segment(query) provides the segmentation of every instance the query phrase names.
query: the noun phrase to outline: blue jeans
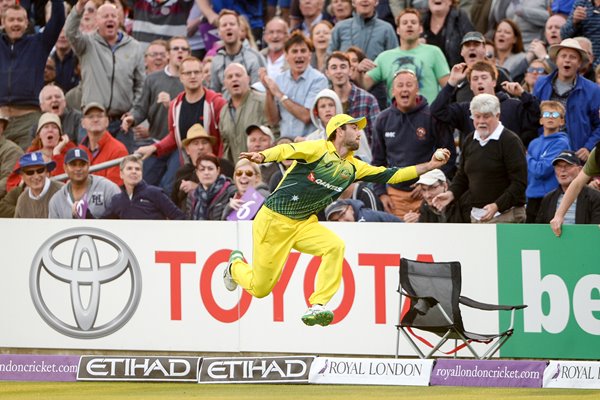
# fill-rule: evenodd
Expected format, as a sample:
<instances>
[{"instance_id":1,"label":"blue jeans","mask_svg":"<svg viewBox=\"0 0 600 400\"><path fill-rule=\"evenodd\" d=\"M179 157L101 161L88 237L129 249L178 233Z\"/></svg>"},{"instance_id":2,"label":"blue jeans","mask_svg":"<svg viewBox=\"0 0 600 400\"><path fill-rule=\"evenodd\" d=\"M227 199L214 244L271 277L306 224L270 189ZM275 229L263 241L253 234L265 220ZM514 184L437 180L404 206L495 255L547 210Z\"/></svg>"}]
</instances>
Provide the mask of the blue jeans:
<instances>
[{"instance_id":1,"label":"blue jeans","mask_svg":"<svg viewBox=\"0 0 600 400\"><path fill-rule=\"evenodd\" d=\"M161 157L152 156L143 161L143 175L144 179L148 184L161 187L169 197L172 192L176 173L181 164L180 160L179 151L175 150L168 154ZM136 148L142 146L153 143L136 142Z\"/></svg>"}]
</instances>

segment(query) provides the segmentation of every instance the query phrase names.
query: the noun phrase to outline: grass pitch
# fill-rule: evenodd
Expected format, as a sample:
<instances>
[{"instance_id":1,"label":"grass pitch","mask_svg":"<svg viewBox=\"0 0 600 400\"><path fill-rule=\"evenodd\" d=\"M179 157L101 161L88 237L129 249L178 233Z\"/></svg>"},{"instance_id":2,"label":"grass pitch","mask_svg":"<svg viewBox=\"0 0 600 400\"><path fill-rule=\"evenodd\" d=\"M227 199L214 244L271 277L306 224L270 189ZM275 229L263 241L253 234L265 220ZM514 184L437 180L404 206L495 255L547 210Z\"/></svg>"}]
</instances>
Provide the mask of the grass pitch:
<instances>
[{"instance_id":1,"label":"grass pitch","mask_svg":"<svg viewBox=\"0 0 600 400\"><path fill-rule=\"evenodd\" d=\"M5 400L25 399L30 400L72 400L171 399L175 400L186 399L208 399L217 400L240 399L311 399L344 400L385 399L428 399L461 400L482 399L489 400L504 399L517 400L544 399L559 400L600 399L600 390L550 389L492 388L442 387L368 386L332 385L215 384L163 383L96 382L58 383L40 382L0 382L0 399Z\"/></svg>"}]
</instances>

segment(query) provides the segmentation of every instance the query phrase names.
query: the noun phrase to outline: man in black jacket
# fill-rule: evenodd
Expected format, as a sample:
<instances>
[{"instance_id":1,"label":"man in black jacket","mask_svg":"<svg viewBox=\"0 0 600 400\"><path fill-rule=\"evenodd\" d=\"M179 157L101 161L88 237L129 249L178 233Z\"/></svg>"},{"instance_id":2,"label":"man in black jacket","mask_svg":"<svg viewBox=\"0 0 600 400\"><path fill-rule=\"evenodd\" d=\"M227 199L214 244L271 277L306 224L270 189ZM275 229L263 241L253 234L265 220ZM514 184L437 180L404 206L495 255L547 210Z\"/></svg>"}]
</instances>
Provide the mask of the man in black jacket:
<instances>
[{"instance_id":1,"label":"man in black jacket","mask_svg":"<svg viewBox=\"0 0 600 400\"><path fill-rule=\"evenodd\" d=\"M574 152L566 150L560 153L553 161L556 176L560 186L547 194L543 199L536 219L536 223L549 223L553 218L559 202L563 200L564 194L572 182L577 176L582 168L581 161ZM577 200L569 207L564 219L564 224L600 224L600 192L585 185L577 198Z\"/></svg>"}]
</instances>

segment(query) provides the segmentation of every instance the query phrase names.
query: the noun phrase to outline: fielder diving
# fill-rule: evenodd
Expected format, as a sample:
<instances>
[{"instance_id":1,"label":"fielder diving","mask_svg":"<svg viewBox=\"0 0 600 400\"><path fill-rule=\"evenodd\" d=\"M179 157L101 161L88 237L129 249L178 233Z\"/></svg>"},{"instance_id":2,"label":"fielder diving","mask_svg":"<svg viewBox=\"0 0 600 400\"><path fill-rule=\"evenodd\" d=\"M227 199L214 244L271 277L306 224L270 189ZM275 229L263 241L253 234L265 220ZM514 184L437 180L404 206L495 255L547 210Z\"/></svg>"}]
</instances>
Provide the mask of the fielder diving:
<instances>
[{"instance_id":1,"label":"fielder diving","mask_svg":"<svg viewBox=\"0 0 600 400\"><path fill-rule=\"evenodd\" d=\"M326 128L327 140L304 141L299 143L282 144L260 152L243 152L240 156L256 163L275 162L294 160L276 189L266 200L253 221L253 266L246 263L241 252L236 250L231 253L224 275L224 282L227 289L233 292L238 285L254 296L260 298L268 295L278 281L288 256L292 249L322 258L316 280L315 289L309 299L310 306L301 319L305 324L327 326L332 322L335 314L324 307L335 294L341 284L345 245L337 235L319 223L316 214L339 197L346 188L356 180L392 184L413 179L426 172L444 165L450 157L450 150L438 149L429 162L403 168L375 167L357 159L352 155L359 147L360 135L366 124L366 117L354 118L345 114L338 114L330 119Z\"/></svg>"}]
</instances>

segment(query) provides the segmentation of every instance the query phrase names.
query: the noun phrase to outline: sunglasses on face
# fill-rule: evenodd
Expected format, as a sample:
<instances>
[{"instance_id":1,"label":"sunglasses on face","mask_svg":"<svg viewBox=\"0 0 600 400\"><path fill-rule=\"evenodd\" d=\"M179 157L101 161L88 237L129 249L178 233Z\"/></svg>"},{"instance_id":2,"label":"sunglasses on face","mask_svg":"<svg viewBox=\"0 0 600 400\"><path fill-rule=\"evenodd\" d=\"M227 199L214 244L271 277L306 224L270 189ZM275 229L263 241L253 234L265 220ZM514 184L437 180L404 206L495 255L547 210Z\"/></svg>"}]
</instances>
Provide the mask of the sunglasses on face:
<instances>
[{"instance_id":1,"label":"sunglasses on face","mask_svg":"<svg viewBox=\"0 0 600 400\"><path fill-rule=\"evenodd\" d=\"M237 170L235 173L236 178L237 177L240 177L245 174L247 177L251 177L254 176L255 173L253 171L249 170L244 170L246 171L241 170Z\"/></svg>"},{"instance_id":2,"label":"sunglasses on face","mask_svg":"<svg viewBox=\"0 0 600 400\"><path fill-rule=\"evenodd\" d=\"M545 118L560 118L561 116L562 115L558 112L554 111L550 112L551 111L546 111L542 113L542 117Z\"/></svg>"},{"instance_id":3,"label":"sunglasses on face","mask_svg":"<svg viewBox=\"0 0 600 400\"><path fill-rule=\"evenodd\" d=\"M528 73L534 73L541 74L545 73L545 71L543 67L529 67L527 70Z\"/></svg>"},{"instance_id":4,"label":"sunglasses on face","mask_svg":"<svg viewBox=\"0 0 600 400\"><path fill-rule=\"evenodd\" d=\"M187 47L174 46L170 48L170 50L177 51L189 51L189 49L191 48Z\"/></svg>"},{"instance_id":5,"label":"sunglasses on face","mask_svg":"<svg viewBox=\"0 0 600 400\"><path fill-rule=\"evenodd\" d=\"M46 168L44 167L39 167L41 168L27 170L23 170L23 173L28 176L32 176L35 174L41 175L45 173L46 172Z\"/></svg>"}]
</instances>

